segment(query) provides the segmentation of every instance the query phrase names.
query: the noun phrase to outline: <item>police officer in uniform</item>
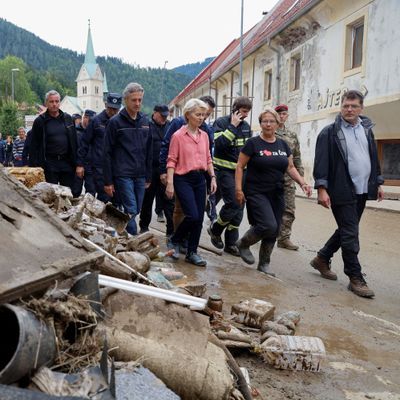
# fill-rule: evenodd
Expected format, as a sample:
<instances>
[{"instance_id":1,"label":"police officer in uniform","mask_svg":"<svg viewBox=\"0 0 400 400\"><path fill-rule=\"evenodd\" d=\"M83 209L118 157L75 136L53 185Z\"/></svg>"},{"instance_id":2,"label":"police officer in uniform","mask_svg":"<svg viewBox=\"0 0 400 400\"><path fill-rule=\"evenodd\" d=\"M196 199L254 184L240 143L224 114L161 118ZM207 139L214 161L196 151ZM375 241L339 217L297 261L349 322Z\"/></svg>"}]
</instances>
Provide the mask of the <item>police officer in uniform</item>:
<instances>
[{"instance_id":1,"label":"police officer in uniform","mask_svg":"<svg viewBox=\"0 0 400 400\"><path fill-rule=\"evenodd\" d=\"M104 202L110 201L110 197L104 192L103 161L103 152L105 133L106 128L110 118L117 114L121 107L122 97L119 93L109 93L107 97L104 110L93 118L82 137L81 144L79 148L77 166L76 171L77 175L83 177L85 170L84 165L90 154L91 156L90 164L92 169L94 184L98 199Z\"/></svg>"}]
</instances>

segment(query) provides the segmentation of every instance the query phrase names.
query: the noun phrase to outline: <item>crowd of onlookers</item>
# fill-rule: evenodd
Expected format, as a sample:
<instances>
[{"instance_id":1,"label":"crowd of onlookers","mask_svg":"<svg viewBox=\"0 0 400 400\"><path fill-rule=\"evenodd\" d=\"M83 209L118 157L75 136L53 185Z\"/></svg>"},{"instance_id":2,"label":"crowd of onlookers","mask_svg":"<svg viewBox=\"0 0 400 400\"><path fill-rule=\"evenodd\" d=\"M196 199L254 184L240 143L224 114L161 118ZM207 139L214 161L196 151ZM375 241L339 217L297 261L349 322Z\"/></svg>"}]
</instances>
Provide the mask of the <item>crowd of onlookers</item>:
<instances>
[{"instance_id":1,"label":"crowd of onlookers","mask_svg":"<svg viewBox=\"0 0 400 400\"><path fill-rule=\"evenodd\" d=\"M25 145L27 137L27 133L24 127L18 127L17 134L14 138L12 135L5 135L4 139L2 133L0 133L0 163L7 167L14 166L20 167L21 166L28 166L27 153L27 148L25 148Z\"/></svg>"}]
</instances>

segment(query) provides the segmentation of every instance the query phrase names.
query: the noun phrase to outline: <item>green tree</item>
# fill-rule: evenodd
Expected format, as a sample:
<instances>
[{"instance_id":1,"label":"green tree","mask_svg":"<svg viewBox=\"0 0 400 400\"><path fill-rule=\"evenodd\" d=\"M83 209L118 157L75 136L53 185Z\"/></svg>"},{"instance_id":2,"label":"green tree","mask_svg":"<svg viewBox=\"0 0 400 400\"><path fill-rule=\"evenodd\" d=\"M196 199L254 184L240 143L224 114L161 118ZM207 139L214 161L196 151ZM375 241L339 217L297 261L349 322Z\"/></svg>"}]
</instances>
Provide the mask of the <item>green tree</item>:
<instances>
[{"instance_id":1,"label":"green tree","mask_svg":"<svg viewBox=\"0 0 400 400\"><path fill-rule=\"evenodd\" d=\"M14 98L17 103L25 103L29 105L34 103L38 98L32 90L27 78L27 67L23 60L14 56L8 56L1 60L0 61L0 96L4 99L11 98L12 92L12 70L15 70L13 74L14 78Z\"/></svg>"},{"instance_id":2,"label":"green tree","mask_svg":"<svg viewBox=\"0 0 400 400\"><path fill-rule=\"evenodd\" d=\"M22 119L19 115L17 105L15 102L9 101L5 101L2 106L0 110L0 130L3 134L3 136L10 135L15 136L17 131L18 127L23 125Z\"/></svg>"}]
</instances>

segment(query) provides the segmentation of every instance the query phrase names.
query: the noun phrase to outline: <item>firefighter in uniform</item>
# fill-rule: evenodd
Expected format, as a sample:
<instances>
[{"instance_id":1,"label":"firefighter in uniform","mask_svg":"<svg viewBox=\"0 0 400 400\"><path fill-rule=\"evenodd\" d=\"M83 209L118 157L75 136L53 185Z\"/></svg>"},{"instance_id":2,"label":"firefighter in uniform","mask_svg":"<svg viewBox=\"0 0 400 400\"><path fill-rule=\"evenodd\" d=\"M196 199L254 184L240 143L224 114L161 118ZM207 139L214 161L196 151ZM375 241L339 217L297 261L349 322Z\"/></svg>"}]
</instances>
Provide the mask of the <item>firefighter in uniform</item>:
<instances>
[{"instance_id":1,"label":"firefighter in uniform","mask_svg":"<svg viewBox=\"0 0 400 400\"><path fill-rule=\"evenodd\" d=\"M235 243L238 239L239 235L238 229L243 217L243 206L239 205L235 198L235 170L239 154L246 141L251 137L251 129L249 124L245 120L249 113L252 107L251 100L247 97L240 96L234 101L231 114L218 118L214 123L214 156L213 161L217 179L217 184L224 203L217 218L210 226L207 231L210 235L212 244L216 247L235 256L240 256L239 251ZM222 240L221 235L225 229L225 244Z\"/></svg>"}]
</instances>

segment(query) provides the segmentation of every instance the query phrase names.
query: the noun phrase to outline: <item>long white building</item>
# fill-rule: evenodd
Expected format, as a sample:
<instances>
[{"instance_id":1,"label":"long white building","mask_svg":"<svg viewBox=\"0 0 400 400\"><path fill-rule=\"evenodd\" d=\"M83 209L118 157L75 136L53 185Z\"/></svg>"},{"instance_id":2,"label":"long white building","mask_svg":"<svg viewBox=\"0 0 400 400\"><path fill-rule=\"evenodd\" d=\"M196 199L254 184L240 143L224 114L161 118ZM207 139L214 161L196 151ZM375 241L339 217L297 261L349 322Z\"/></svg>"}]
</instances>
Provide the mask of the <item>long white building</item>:
<instances>
[{"instance_id":1,"label":"long white building","mask_svg":"<svg viewBox=\"0 0 400 400\"><path fill-rule=\"evenodd\" d=\"M366 95L364 114L370 117L376 125L374 129L387 192L400 193L400 126L397 115L400 111L400 31L398 27L400 20L399 0L281 0L262 20L243 36L242 85L240 89L240 38L233 40L221 54L207 67L171 102L175 107L175 111L178 115L184 104L189 98L209 94L216 98L217 106L214 118L228 113L233 100L241 93L254 99L250 123L254 131L259 130L258 115L266 107L284 103L288 105L290 114L289 125L299 136L306 178L311 181L316 138L322 128L333 121L339 109L341 95L348 89L358 89Z\"/></svg>"}]
</instances>

